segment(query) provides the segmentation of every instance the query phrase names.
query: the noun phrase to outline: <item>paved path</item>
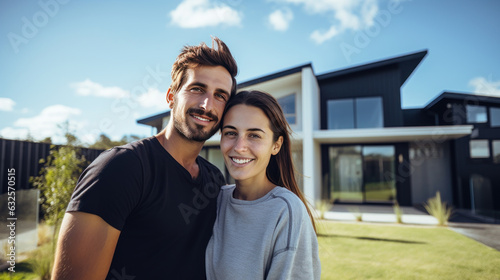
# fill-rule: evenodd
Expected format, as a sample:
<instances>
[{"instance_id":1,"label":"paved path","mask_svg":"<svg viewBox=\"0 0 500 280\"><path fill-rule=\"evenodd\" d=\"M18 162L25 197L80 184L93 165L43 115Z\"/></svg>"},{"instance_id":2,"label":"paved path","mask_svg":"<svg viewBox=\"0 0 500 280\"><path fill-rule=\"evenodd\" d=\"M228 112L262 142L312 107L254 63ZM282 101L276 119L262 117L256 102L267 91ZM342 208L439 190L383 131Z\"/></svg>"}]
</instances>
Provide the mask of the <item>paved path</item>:
<instances>
[{"instance_id":1,"label":"paved path","mask_svg":"<svg viewBox=\"0 0 500 280\"><path fill-rule=\"evenodd\" d=\"M465 210L459 210L450 218L449 228L455 231L490 247L500 251L500 221L476 216ZM392 206L356 205L341 205L337 204L325 213L325 218L330 220L345 221L355 221L357 215L361 215L361 219L366 222L389 223L396 223L396 217ZM434 226L438 224L437 220L428 214L413 207L401 207L403 213L402 218L403 224L410 224Z\"/></svg>"}]
</instances>

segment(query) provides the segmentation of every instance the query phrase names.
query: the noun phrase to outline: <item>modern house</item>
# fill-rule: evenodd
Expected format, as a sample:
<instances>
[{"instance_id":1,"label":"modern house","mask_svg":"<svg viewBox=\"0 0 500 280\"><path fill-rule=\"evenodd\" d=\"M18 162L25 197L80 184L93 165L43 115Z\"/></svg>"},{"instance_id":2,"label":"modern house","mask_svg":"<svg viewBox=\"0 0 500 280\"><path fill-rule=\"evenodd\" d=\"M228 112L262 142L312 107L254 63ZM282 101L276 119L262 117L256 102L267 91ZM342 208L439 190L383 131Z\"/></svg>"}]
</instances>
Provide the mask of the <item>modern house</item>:
<instances>
[{"instance_id":1,"label":"modern house","mask_svg":"<svg viewBox=\"0 0 500 280\"><path fill-rule=\"evenodd\" d=\"M377 204L392 204L396 201L401 205L409 206L424 203L439 191L443 200L457 208L469 209L489 215L500 211L500 97L444 92L421 109L401 109L401 88L428 52L422 51L319 75L315 75L311 64L306 64L238 84L238 90L257 89L271 93L280 103L293 130L293 159L300 174L299 181L307 198L311 201L327 199L336 203ZM222 155L218 147L220 136L216 135L206 142L201 155L225 171ZM137 121L160 130L168 123L170 115L169 111Z\"/></svg>"}]
</instances>

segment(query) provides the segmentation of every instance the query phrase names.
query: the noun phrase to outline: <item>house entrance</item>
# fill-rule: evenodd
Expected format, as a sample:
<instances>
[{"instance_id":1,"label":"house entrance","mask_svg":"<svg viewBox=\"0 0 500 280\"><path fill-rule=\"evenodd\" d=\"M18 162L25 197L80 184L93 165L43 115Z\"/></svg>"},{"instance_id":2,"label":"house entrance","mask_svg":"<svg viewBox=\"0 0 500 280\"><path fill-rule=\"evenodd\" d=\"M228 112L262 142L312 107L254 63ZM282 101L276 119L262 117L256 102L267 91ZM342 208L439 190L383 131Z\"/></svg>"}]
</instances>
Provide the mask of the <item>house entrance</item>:
<instances>
[{"instance_id":1,"label":"house entrance","mask_svg":"<svg viewBox=\"0 0 500 280\"><path fill-rule=\"evenodd\" d=\"M357 145L353 146L332 146L328 148L329 164L329 178L328 183L330 198L337 202L354 203L393 203L396 197L396 183L394 179L395 165L395 147L392 145Z\"/></svg>"}]
</instances>

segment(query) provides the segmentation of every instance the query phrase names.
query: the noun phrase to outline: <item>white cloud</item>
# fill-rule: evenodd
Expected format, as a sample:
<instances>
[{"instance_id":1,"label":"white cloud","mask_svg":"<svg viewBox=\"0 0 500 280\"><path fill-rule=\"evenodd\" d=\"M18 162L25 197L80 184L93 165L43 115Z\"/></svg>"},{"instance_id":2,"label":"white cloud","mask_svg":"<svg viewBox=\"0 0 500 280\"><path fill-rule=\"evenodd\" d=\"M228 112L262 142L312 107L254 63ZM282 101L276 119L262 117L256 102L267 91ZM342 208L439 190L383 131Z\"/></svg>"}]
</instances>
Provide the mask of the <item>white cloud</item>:
<instances>
[{"instance_id":1,"label":"white cloud","mask_svg":"<svg viewBox=\"0 0 500 280\"><path fill-rule=\"evenodd\" d=\"M270 14L268 18L269 22L274 29L278 31L286 31L288 28L290 23L293 19L293 12L289 9L283 9L281 10L277 10Z\"/></svg>"},{"instance_id":2,"label":"white cloud","mask_svg":"<svg viewBox=\"0 0 500 280\"><path fill-rule=\"evenodd\" d=\"M500 97L500 80L498 81L492 81L491 79L487 79L483 77L477 77L469 81L469 85L473 87L474 89L474 93L480 95L486 95L491 96Z\"/></svg>"},{"instance_id":3,"label":"white cloud","mask_svg":"<svg viewBox=\"0 0 500 280\"><path fill-rule=\"evenodd\" d=\"M324 42L337 35L339 32L336 26L331 26L329 30L325 32L323 32L316 30L312 33L310 37L317 43L320 44Z\"/></svg>"},{"instance_id":4,"label":"white cloud","mask_svg":"<svg viewBox=\"0 0 500 280\"><path fill-rule=\"evenodd\" d=\"M16 103L16 102L9 98L0 97L0 111L13 111L13 108Z\"/></svg>"},{"instance_id":5,"label":"white cloud","mask_svg":"<svg viewBox=\"0 0 500 280\"><path fill-rule=\"evenodd\" d=\"M321 30L316 30L312 32L311 37L316 43L320 44L347 30L357 31L372 26L374 23L374 19L378 12L378 5L376 0L318 0L314 1L308 0L274 0L276 1L299 5L303 5L306 11L311 14L316 15L316 14L325 15L333 20L333 23L327 31Z\"/></svg>"},{"instance_id":6,"label":"white cloud","mask_svg":"<svg viewBox=\"0 0 500 280\"><path fill-rule=\"evenodd\" d=\"M25 128L20 128L4 127L0 132L1 137L8 139L27 139L28 133L29 135L29 130Z\"/></svg>"},{"instance_id":7,"label":"white cloud","mask_svg":"<svg viewBox=\"0 0 500 280\"><path fill-rule=\"evenodd\" d=\"M241 13L224 4L219 2L213 3L208 0L183 0L175 9L170 12L171 22L173 24L183 28L195 28L213 26L221 25L234 26L240 25L242 16Z\"/></svg>"},{"instance_id":8,"label":"white cloud","mask_svg":"<svg viewBox=\"0 0 500 280\"><path fill-rule=\"evenodd\" d=\"M118 87L105 87L98 83L93 82L89 79L82 82L72 83L70 86L74 88L77 94L83 96L94 96L108 98L121 98L129 96L128 92Z\"/></svg>"},{"instance_id":9,"label":"white cloud","mask_svg":"<svg viewBox=\"0 0 500 280\"><path fill-rule=\"evenodd\" d=\"M167 110L168 106L166 100L166 93L161 93L158 89L154 88L149 88L147 92L142 94L141 95L137 97L137 101L141 107L146 108L154 108L160 110Z\"/></svg>"},{"instance_id":10,"label":"white cloud","mask_svg":"<svg viewBox=\"0 0 500 280\"><path fill-rule=\"evenodd\" d=\"M86 123L71 120L72 117L81 114L81 110L76 108L69 107L62 105L53 105L43 109L38 115L30 118L21 118L14 122L14 127L7 127L1 130L0 133L3 137L14 139L25 139L29 133L34 139L40 140L50 136L55 143L64 143L59 126L66 121L70 121L71 127L78 130L84 127Z\"/></svg>"}]
</instances>

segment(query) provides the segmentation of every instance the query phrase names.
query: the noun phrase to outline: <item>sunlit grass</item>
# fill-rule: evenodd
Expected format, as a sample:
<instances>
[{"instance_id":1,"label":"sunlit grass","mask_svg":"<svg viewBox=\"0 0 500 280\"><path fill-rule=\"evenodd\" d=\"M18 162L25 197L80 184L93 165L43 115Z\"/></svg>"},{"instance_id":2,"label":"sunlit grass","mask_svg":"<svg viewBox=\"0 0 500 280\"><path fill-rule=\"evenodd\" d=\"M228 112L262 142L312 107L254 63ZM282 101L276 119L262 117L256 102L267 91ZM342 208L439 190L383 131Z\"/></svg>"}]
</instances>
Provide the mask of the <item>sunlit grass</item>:
<instances>
[{"instance_id":1,"label":"sunlit grass","mask_svg":"<svg viewBox=\"0 0 500 280\"><path fill-rule=\"evenodd\" d=\"M446 228L438 227L420 227L404 225L388 224L382 225L323 221L318 224L319 243L322 268L322 279L454 279L500 279L500 252Z\"/></svg>"},{"instance_id":2,"label":"sunlit grass","mask_svg":"<svg viewBox=\"0 0 500 280\"><path fill-rule=\"evenodd\" d=\"M402 225L394 224L378 224L343 222L335 222L322 220L317 222L319 246L322 269L322 279L440 279L460 280L475 279L500 279L500 252L444 227ZM12 276L16 279L36 279L32 266L28 266L28 262L16 264L16 274L0 273L0 279L8 279Z\"/></svg>"}]
</instances>

